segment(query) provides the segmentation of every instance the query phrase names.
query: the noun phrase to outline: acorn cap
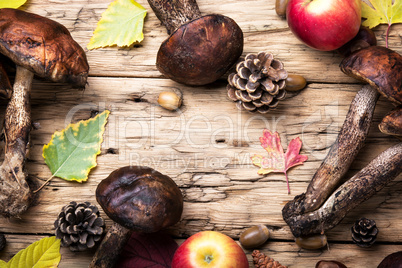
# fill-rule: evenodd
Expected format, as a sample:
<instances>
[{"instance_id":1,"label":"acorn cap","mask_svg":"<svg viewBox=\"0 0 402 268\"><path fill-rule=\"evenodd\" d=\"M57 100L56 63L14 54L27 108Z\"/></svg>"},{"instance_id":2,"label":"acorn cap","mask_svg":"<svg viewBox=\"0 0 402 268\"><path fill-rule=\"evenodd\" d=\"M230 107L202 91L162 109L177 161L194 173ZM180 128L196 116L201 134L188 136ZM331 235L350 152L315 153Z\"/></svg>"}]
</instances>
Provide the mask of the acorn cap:
<instances>
[{"instance_id":1,"label":"acorn cap","mask_svg":"<svg viewBox=\"0 0 402 268\"><path fill-rule=\"evenodd\" d=\"M381 46L371 46L357 51L343 59L340 65L341 70L346 74L369 84L376 89L385 97L391 101L402 105L402 92L401 88L402 82L402 56L397 52Z\"/></svg>"},{"instance_id":2,"label":"acorn cap","mask_svg":"<svg viewBox=\"0 0 402 268\"><path fill-rule=\"evenodd\" d=\"M34 14L20 10L4 8L0 10L0 53L10 58L14 63L27 69L37 75L55 82L69 83L76 87L83 88L86 83L88 75L89 67L85 53L81 46L74 41L66 27L50 19Z\"/></svg>"},{"instance_id":3,"label":"acorn cap","mask_svg":"<svg viewBox=\"0 0 402 268\"><path fill-rule=\"evenodd\" d=\"M183 208L183 198L180 190L171 178L156 171L151 168L138 166L126 166L113 171L108 177L100 182L96 190L96 198L106 214L114 221L127 229L149 233L158 231L174 224L180 220Z\"/></svg>"},{"instance_id":4,"label":"acorn cap","mask_svg":"<svg viewBox=\"0 0 402 268\"><path fill-rule=\"evenodd\" d=\"M203 85L214 82L220 77L235 63L242 53L243 49L243 32L233 19L222 15L213 14L197 18L181 26L172 33L161 45L158 52L156 65L159 71L165 76L177 82L189 85Z\"/></svg>"}]
</instances>

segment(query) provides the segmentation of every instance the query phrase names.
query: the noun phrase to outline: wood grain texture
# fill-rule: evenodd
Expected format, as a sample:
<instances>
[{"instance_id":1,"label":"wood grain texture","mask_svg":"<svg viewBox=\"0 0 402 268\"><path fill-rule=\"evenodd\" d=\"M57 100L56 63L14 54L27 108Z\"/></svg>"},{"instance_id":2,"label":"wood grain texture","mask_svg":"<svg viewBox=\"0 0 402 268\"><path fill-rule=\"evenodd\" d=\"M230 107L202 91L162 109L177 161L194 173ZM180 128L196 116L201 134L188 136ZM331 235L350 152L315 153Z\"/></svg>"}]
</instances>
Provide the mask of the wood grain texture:
<instances>
[{"instance_id":1,"label":"wood grain texture","mask_svg":"<svg viewBox=\"0 0 402 268\"><path fill-rule=\"evenodd\" d=\"M274 1L227 0L224 4L210 0L198 0L201 13L221 13L234 19L245 33L244 54L267 50L284 63L287 71L306 76L309 85L299 93L288 94L275 111L263 115L240 112L226 96L226 82L224 78L208 86L186 87L162 77L155 67L156 54L160 44L167 36L166 30L160 23L145 0L139 0L148 12L145 23L144 41L132 48L108 48L86 51L90 67L88 85L84 91L78 91L66 85L52 83L36 78L32 88L32 118L36 128L31 131L31 150L27 168L30 178L40 184L52 175L42 159L42 146L49 142L54 132L105 109L111 110L97 167L91 171L88 181L81 184L55 178L38 194L35 205L18 219L0 219L0 231L5 233L9 239L7 248L0 255L1 259L8 260L21 249L42 237L54 234L53 223L62 207L72 201L89 201L96 205L95 192L97 184L116 168L131 164L149 166L171 177L182 190L184 197L184 209L181 221L168 230L180 241L201 230L217 230L237 239L246 228L258 224L267 224L272 237L262 250L288 267L312 267L320 259L337 259L352 267L374 267L388 254L402 249L402 175L374 196L349 213L340 224L327 233L331 248L318 251L300 250L293 241L293 237L281 214L284 204L305 191L309 182L337 136L353 98L362 85L339 70L340 56L335 52L321 52L310 49L299 42L290 32L285 21L275 14ZM100 17L111 1L77 0L31 0L22 8L51 18L65 25L79 44L85 48ZM250 158L253 154L265 154L259 140L264 128L279 132L285 151L291 139L299 136L303 141L302 154L308 155L309 160L302 165L289 170L291 194L287 194L284 174L257 175L258 168L252 165ZM375 109L373 122L366 143L345 177L349 178L366 165L378 154L399 141L380 132L377 127L383 116L393 107L381 96ZM363 216L375 220L380 231L377 245L369 249L361 249L351 243L350 228L355 220ZM169 112L156 104L159 92L174 89L183 92L183 105L179 111ZM87 267L94 252L72 253L63 247L60 267ZM390 47L402 53L401 41L402 25L393 25L390 34ZM380 44L384 44L385 27L381 26L375 30ZM101 210L108 227L112 223ZM4 111L6 102L1 102L0 110ZM247 252L250 261L251 252Z\"/></svg>"}]
</instances>

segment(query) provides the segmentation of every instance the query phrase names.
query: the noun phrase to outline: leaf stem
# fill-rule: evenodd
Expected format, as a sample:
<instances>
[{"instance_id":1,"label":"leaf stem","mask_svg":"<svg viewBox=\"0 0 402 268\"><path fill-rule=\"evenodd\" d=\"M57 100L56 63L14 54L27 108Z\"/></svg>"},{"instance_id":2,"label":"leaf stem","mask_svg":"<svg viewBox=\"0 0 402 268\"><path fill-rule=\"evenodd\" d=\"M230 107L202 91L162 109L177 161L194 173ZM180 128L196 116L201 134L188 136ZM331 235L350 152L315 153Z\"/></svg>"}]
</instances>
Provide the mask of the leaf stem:
<instances>
[{"instance_id":1,"label":"leaf stem","mask_svg":"<svg viewBox=\"0 0 402 268\"><path fill-rule=\"evenodd\" d=\"M55 177L53 175L47 179L38 189L33 191L34 194L38 192L49 182Z\"/></svg>"},{"instance_id":2,"label":"leaf stem","mask_svg":"<svg viewBox=\"0 0 402 268\"><path fill-rule=\"evenodd\" d=\"M385 39L386 45L385 45L387 49L388 47L388 38L390 29L392 24L390 23L388 23L388 27L386 33L386 37Z\"/></svg>"},{"instance_id":3,"label":"leaf stem","mask_svg":"<svg viewBox=\"0 0 402 268\"><path fill-rule=\"evenodd\" d=\"M285 175L287 185L288 193L289 195L290 193L290 189L288 177L286 170L284 173Z\"/></svg>"}]
</instances>

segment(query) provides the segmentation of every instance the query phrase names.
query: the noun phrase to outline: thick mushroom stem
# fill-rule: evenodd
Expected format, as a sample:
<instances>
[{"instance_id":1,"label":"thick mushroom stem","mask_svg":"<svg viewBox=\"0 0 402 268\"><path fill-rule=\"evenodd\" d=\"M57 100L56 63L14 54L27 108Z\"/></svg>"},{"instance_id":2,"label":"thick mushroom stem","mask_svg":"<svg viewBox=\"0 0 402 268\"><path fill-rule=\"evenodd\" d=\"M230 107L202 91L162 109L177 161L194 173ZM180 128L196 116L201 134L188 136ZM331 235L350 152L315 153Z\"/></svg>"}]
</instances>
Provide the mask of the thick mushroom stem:
<instances>
[{"instance_id":1,"label":"thick mushroom stem","mask_svg":"<svg viewBox=\"0 0 402 268\"><path fill-rule=\"evenodd\" d=\"M388 149L382 153L373 160L364 168L341 186L335 191L319 209L305 214L298 214L294 213L294 206L298 207L298 202L303 199L303 195L297 196L294 201L286 204L283 210L283 218L289 226L294 236L296 237L322 233L336 226L345 216L348 212L372 196L379 191L399 175L402 171L402 142Z\"/></svg>"},{"instance_id":2,"label":"thick mushroom stem","mask_svg":"<svg viewBox=\"0 0 402 268\"><path fill-rule=\"evenodd\" d=\"M363 146L370 128L375 106L380 94L372 86L365 85L356 95L351 104L343 125L334 144L332 146L326 157L314 175L310 183L302 200L298 200L297 206L292 206L296 214L301 214L313 211L320 207L327 198L338 185L343 176L348 170L359 151Z\"/></svg>"},{"instance_id":3,"label":"thick mushroom stem","mask_svg":"<svg viewBox=\"0 0 402 268\"><path fill-rule=\"evenodd\" d=\"M166 28L169 35L182 25L194 19L201 17L201 13L197 4L195 0L170 0L172 1L164 0L148 0L148 2L155 13L157 17L162 23Z\"/></svg>"},{"instance_id":4,"label":"thick mushroom stem","mask_svg":"<svg viewBox=\"0 0 402 268\"><path fill-rule=\"evenodd\" d=\"M12 87L9 80L8 76L2 62L0 62L0 98L7 99L8 99L11 97L12 91Z\"/></svg>"},{"instance_id":5,"label":"thick mushroom stem","mask_svg":"<svg viewBox=\"0 0 402 268\"><path fill-rule=\"evenodd\" d=\"M114 266L124 246L127 242L131 235L133 231L120 225L121 224L114 223L109 229L95 253L91 263L90 262L89 268L109 268Z\"/></svg>"},{"instance_id":6,"label":"thick mushroom stem","mask_svg":"<svg viewBox=\"0 0 402 268\"><path fill-rule=\"evenodd\" d=\"M29 206L32 195L26 179L27 175L25 171L25 161L28 150L29 136L31 127L30 104L30 93L33 76L33 73L23 67L17 66L16 76L12 95L6 110L4 128L6 143L4 160L0 168L0 213L6 217L17 216L26 210Z\"/></svg>"}]
</instances>

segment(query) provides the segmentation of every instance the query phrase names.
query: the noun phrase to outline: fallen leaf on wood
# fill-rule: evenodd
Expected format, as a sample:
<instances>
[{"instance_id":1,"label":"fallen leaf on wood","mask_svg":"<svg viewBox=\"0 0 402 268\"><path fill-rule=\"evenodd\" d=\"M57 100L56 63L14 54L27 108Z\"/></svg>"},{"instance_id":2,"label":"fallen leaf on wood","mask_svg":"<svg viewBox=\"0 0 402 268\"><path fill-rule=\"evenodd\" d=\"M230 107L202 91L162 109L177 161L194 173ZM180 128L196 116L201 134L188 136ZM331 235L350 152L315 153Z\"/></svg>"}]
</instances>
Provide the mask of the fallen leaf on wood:
<instances>
[{"instance_id":1,"label":"fallen leaf on wood","mask_svg":"<svg viewBox=\"0 0 402 268\"><path fill-rule=\"evenodd\" d=\"M52 173L53 177L58 177L70 181L76 181L81 182L87 180L90 170L97 165L96 158L100 153L100 147L103 140L103 135L108 116L110 112L106 110L95 117L75 124L71 124L65 129L54 133L50 142L43 147L43 156Z\"/></svg>"},{"instance_id":2,"label":"fallen leaf on wood","mask_svg":"<svg viewBox=\"0 0 402 268\"><path fill-rule=\"evenodd\" d=\"M256 166L260 167L258 174L264 175L273 172L280 172L285 174L288 189L288 193L290 193L290 189L288 180L287 171L292 167L303 164L308 158L306 155L301 155L299 154L302 144L302 143L299 137L291 140L285 154L284 152L278 132L273 133L266 129L264 129L262 138L260 137L261 146L267 151L269 157L264 157L260 155L255 155L251 157L252 163Z\"/></svg>"},{"instance_id":3,"label":"fallen leaf on wood","mask_svg":"<svg viewBox=\"0 0 402 268\"><path fill-rule=\"evenodd\" d=\"M33 243L26 248L18 252L9 262L5 262L0 260L0 267L4 268L25 267L39 268L46 267L57 267L61 259L60 248L60 239L56 239L56 236L47 237Z\"/></svg>"},{"instance_id":4,"label":"fallen leaf on wood","mask_svg":"<svg viewBox=\"0 0 402 268\"><path fill-rule=\"evenodd\" d=\"M124 268L136 267L137 268L170 268L173 256L178 247L178 245L174 239L169 235L161 232L153 233L144 233L134 232L125 246L117 264L115 267Z\"/></svg>"},{"instance_id":5,"label":"fallen leaf on wood","mask_svg":"<svg viewBox=\"0 0 402 268\"><path fill-rule=\"evenodd\" d=\"M143 24L146 13L146 9L136 2L132 0L116 0L115 2L111 3L107 9L102 15L101 19L98 23L93 35L88 43L87 48L91 50L96 48L105 47L116 45L120 47L130 46L135 42L141 42L143 39Z\"/></svg>"},{"instance_id":6,"label":"fallen leaf on wood","mask_svg":"<svg viewBox=\"0 0 402 268\"><path fill-rule=\"evenodd\" d=\"M26 0L12 0L14 1L6 0L0 0L0 8L12 8L16 9L20 7L21 6L26 3Z\"/></svg>"},{"instance_id":7,"label":"fallen leaf on wood","mask_svg":"<svg viewBox=\"0 0 402 268\"><path fill-rule=\"evenodd\" d=\"M370 6L368 3L362 2L362 17L366 19L362 23L362 25L367 27L372 28L380 24L388 24L388 28L386 34L386 47L388 47L388 37L390 28L392 24L397 23L402 23L402 0L365 0L371 4Z\"/></svg>"}]
</instances>

